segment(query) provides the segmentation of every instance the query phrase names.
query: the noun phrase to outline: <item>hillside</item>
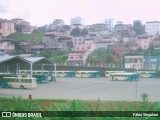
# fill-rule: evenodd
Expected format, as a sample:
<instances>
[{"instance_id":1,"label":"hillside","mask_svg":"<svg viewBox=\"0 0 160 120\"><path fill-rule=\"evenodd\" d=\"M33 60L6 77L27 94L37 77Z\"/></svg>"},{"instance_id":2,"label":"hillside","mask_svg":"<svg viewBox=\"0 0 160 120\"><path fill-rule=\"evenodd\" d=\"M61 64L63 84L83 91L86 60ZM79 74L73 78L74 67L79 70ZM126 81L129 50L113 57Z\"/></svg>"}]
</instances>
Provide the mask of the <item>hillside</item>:
<instances>
[{"instance_id":1,"label":"hillside","mask_svg":"<svg viewBox=\"0 0 160 120\"><path fill-rule=\"evenodd\" d=\"M33 32L34 33L28 34L23 33L19 32L16 32L8 36L7 39L10 39L18 41L43 41L44 31L44 27L40 27L36 28Z\"/></svg>"}]
</instances>

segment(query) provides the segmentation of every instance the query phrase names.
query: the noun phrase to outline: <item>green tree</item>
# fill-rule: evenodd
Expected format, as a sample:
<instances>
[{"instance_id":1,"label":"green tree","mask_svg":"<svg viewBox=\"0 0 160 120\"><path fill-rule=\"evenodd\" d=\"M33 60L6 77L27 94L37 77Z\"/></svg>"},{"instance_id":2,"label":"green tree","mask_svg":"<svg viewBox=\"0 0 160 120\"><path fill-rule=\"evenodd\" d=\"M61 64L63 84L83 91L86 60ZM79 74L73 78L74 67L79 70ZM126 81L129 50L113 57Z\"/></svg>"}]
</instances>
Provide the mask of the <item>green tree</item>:
<instances>
[{"instance_id":1,"label":"green tree","mask_svg":"<svg viewBox=\"0 0 160 120\"><path fill-rule=\"evenodd\" d=\"M90 53L87 59L88 62L90 63L94 63L102 61L107 62L111 62L111 54L107 51L109 50L102 48L100 48L94 51L95 52Z\"/></svg>"},{"instance_id":2,"label":"green tree","mask_svg":"<svg viewBox=\"0 0 160 120\"><path fill-rule=\"evenodd\" d=\"M77 27L73 29L72 28L71 35L75 37L81 36L81 29Z\"/></svg>"},{"instance_id":3,"label":"green tree","mask_svg":"<svg viewBox=\"0 0 160 120\"><path fill-rule=\"evenodd\" d=\"M88 30L84 28L81 32L82 37L83 36L88 34Z\"/></svg>"},{"instance_id":4,"label":"green tree","mask_svg":"<svg viewBox=\"0 0 160 120\"><path fill-rule=\"evenodd\" d=\"M46 49L43 51L39 52L39 54L36 53L36 57L38 54L38 56L42 56L48 58L48 60L53 53L51 53L53 52L48 49Z\"/></svg>"},{"instance_id":5,"label":"green tree","mask_svg":"<svg viewBox=\"0 0 160 120\"><path fill-rule=\"evenodd\" d=\"M22 32L22 28L25 26L20 24L15 24L15 26L14 26L16 31L18 32Z\"/></svg>"},{"instance_id":6,"label":"green tree","mask_svg":"<svg viewBox=\"0 0 160 120\"><path fill-rule=\"evenodd\" d=\"M135 20L133 24L133 29L136 33L137 34L143 34L144 32L144 27L141 22L140 20Z\"/></svg>"}]
</instances>

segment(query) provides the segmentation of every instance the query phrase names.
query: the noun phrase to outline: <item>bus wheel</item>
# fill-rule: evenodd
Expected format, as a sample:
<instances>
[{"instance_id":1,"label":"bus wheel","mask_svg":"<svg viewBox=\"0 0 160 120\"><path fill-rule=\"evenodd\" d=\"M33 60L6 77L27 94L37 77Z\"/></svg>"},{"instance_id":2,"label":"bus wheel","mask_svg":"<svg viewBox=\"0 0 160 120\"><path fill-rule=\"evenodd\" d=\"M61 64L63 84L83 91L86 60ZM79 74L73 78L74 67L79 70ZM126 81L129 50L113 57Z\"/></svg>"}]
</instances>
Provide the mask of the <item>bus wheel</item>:
<instances>
[{"instance_id":1,"label":"bus wheel","mask_svg":"<svg viewBox=\"0 0 160 120\"><path fill-rule=\"evenodd\" d=\"M22 85L19 87L22 89L24 89L24 86Z\"/></svg>"}]
</instances>

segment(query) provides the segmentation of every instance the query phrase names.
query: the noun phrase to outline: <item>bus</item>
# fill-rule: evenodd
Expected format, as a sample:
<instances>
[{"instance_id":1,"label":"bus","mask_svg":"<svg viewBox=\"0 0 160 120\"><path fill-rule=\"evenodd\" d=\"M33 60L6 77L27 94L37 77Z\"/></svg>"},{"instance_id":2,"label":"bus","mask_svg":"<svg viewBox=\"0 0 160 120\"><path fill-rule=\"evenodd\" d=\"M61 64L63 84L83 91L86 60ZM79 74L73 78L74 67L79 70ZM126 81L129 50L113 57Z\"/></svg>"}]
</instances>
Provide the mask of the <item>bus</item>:
<instances>
[{"instance_id":1,"label":"bus","mask_svg":"<svg viewBox=\"0 0 160 120\"><path fill-rule=\"evenodd\" d=\"M90 78L95 78L100 77L100 72L98 71L76 71L75 76L77 77Z\"/></svg>"},{"instance_id":2,"label":"bus","mask_svg":"<svg viewBox=\"0 0 160 120\"><path fill-rule=\"evenodd\" d=\"M55 75L57 77L75 77L75 71L56 71L56 75L54 71L52 72L53 76Z\"/></svg>"},{"instance_id":3,"label":"bus","mask_svg":"<svg viewBox=\"0 0 160 120\"><path fill-rule=\"evenodd\" d=\"M122 73L126 71L105 71L105 77L110 78L110 74L113 73Z\"/></svg>"},{"instance_id":4,"label":"bus","mask_svg":"<svg viewBox=\"0 0 160 120\"><path fill-rule=\"evenodd\" d=\"M130 73L128 72L125 72L121 73L111 73L110 76L110 80L117 81L134 81L138 80L140 76L139 73L135 72Z\"/></svg>"},{"instance_id":5,"label":"bus","mask_svg":"<svg viewBox=\"0 0 160 120\"><path fill-rule=\"evenodd\" d=\"M47 71L33 70L33 77L36 77L37 78L37 82L40 83L46 82L54 80L54 76L52 75L52 71ZM30 70L20 70L19 69L18 74L24 76L28 76L30 74Z\"/></svg>"},{"instance_id":6,"label":"bus","mask_svg":"<svg viewBox=\"0 0 160 120\"><path fill-rule=\"evenodd\" d=\"M137 71L140 73L140 77L143 78L158 78L158 71Z\"/></svg>"},{"instance_id":7,"label":"bus","mask_svg":"<svg viewBox=\"0 0 160 120\"><path fill-rule=\"evenodd\" d=\"M3 79L1 79L0 83L1 87L6 87L15 88L19 88L24 89L25 88L29 89L37 87L37 83L36 78L22 77L3 77Z\"/></svg>"}]
</instances>

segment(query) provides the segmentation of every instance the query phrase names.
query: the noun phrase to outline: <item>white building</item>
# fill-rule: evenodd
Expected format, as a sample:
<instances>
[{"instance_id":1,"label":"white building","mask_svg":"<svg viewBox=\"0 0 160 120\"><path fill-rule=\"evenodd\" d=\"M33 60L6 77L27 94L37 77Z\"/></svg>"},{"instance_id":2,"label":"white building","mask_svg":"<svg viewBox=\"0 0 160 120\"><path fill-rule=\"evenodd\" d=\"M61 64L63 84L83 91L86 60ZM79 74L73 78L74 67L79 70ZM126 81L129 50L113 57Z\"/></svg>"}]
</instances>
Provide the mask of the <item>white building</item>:
<instances>
[{"instance_id":1,"label":"white building","mask_svg":"<svg viewBox=\"0 0 160 120\"><path fill-rule=\"evenodd\" d=\"M123 23L121 21L117 21L113 18L107 18L109 19L105 19L104 23L105 23L108 29L112 31L114 30L114 26L117 24Z\"/></svg>"},{"instance_id":2,"label":"white building","mask_svg":"<svg viewBox=\"0 0 160 120\"><path fill-rule=\"evenodd\" d=\"M146 32L151 35L153 35L160 34L160 22L158 21L149 21L151 22L146 22L145 27L145 32Z\"/></svg>"},{"instance_id":3,"label":"white building","mask_svg":"<svg viewBox=\"0 0 160 120\"><path fill-rule=\"evenodd\" d=\"M70 25L72 26L73 25L77 25L78 24L83 25L84 23L83 19L80 17L73 17L75 18L71 18L70 21Z\"/></svg>"},{"instance_id":4,"label":"white building","mask_svg":"<svg viewBox=\"0 0 160 120\"><path fill-rule=\"evenodd\" d=\"M72 37L73 47L77 46L75 45L80 45L84 44L84 37Z\"/></svg>"}]
</instances>

